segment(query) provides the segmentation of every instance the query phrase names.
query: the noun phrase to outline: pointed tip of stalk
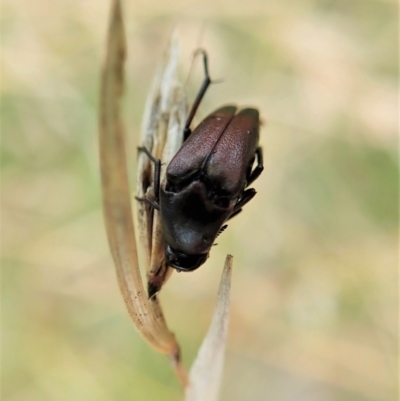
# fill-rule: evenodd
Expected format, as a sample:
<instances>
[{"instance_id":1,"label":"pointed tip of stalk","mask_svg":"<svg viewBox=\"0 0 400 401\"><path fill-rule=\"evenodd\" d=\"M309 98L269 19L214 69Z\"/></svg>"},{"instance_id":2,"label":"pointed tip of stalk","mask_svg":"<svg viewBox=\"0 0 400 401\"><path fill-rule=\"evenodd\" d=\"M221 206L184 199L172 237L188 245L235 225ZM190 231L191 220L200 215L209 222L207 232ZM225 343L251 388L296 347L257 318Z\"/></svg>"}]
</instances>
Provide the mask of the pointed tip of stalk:
<instances>
[{"instance_id":1,"label":"pointed tip of stalk","mask_svg":"<svg viewBox=\"0 0 400 401\"><path fill-rule=\"evenodd\" d=\"M213 401L217 400L222 377L223 365L228 328L229 314L229 302L233 256L227 255L218 293L217 301L211 323L208 331L199 350L196 358L190 370L189 377L189 383L185 393L185 401L199 401L204 400Z\"/></svg>"}]
</instances>

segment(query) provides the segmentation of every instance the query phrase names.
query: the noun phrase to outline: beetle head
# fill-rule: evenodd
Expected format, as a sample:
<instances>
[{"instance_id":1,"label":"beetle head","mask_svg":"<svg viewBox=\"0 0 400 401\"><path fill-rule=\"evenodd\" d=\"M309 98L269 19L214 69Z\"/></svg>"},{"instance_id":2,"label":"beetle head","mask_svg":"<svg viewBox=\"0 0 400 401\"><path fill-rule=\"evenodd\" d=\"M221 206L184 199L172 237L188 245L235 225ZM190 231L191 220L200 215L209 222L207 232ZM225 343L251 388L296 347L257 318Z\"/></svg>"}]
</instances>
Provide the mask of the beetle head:
<instances>
[{"instance_id":1,"label":"beetle head","mask_svg":"<svg viewBox=\"0 0 400 401\"><path fill-rule=\"evenodd\" d=\"M179 252L174 250L167 244L165 251L165 255L167 264L179 271L186 271L186 272L195 270L199 267L205 262L208 257L208 253L203 254L191 255Z\"/></svg>"}]
</instances>

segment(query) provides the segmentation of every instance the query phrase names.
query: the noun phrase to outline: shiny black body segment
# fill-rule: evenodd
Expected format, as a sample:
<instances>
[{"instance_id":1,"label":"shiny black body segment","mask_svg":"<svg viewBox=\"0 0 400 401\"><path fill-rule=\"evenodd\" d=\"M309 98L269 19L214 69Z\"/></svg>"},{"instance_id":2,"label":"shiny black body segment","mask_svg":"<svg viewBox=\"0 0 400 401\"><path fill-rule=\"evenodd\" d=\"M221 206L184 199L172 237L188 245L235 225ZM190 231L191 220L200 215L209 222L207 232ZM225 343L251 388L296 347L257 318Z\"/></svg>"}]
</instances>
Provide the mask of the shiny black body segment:
<instances>
[{"instance_id":1,"label":"shiny black body segment","mask_svg":"<svg viewBox=\"0 0 400 401\"><path fill-rule=\"evenodd\" d=\"M258 146L260 123L258 109L248 108L238 111L236 106L230 105L219 108L203 120L192 133L190 129L191 122L201 100L211 81L208 74L207 57L206 53L202 52L204 57L205 79L187 120L184 135L186 139L180 149L168 165L166 172L166 183L164 187L160 186L160 161L152 156L145 148L141 148L155 164L155 174L154 181L155 199L145 199L160 212L163 232L166 243L165 255L167 263L179 271L193 271L205 262L215 239L222 230L225 222L240 212L243 206L251 200L256 193L254 189L248 187L263 171L262 149Z\"/></svg>"}]
</instances>

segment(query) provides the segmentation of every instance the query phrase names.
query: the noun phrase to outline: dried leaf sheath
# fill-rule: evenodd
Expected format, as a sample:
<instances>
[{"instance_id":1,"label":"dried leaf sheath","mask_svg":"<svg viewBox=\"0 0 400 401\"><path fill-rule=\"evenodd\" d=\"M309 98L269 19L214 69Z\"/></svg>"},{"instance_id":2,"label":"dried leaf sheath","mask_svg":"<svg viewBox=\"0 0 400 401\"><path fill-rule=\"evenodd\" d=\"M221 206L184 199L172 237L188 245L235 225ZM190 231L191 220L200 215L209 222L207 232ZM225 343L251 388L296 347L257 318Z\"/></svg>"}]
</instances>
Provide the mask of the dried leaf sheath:
<instances>
[{"instance_id":1,"label":"dried leaf sheath","mask_svg":"<svg viewBox=\"0 0 400 401\"><path fill-rule=\"evenodd\" d=\"M120 110L120 105L124 84L124 78L123 71L126 51L125 46L125 37L120 2L116 0L113 4L108 36L107 51L102 73L101 86L99 141L103 199L103 210L107 234L117 274L119 286L129 313L139 333L156 349L178 359L179 348L172 333L167 328L158 304L149 301L140 276L131 207L130 193L128 183L125 150L125 135Z\"/></svg>"},{"instance_id":2,"label":"dried leaf sheath","mask_svg":"<svg viewBox=\"0 0 400 401\"><path fill-rule=\"evenodd\" d=\"M153 156L161 160L163 164L161 175L161 184L165 185L165 168L181 146L183 139L183 134L187 113L187 103L185 94L179 79L178 71L179 53L179 43L177 35L173 35L162 65L157 72L147 100L143 120L141 145L147 148ZM163 237L159 213L152 210L145 201L136 203L139 234L146 262L149 294L151 296L159 290L173 270L166 265L164 255L165 245ZM142 151L138 156L137 189L136 195L140 198L148 197L154 198L153 177L154 171L153 164Z\"/></svg>"}]
</instances>

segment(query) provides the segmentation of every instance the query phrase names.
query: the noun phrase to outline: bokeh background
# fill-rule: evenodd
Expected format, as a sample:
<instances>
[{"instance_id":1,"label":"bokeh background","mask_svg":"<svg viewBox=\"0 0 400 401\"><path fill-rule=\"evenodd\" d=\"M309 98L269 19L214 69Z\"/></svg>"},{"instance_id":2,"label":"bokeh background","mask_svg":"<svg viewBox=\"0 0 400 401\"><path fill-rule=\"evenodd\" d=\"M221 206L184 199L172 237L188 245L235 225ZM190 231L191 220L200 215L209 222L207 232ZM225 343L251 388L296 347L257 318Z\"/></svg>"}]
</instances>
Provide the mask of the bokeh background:
<instances>
[{"instance_id":1,"label":"bokeh background","mask_svg":"<svg viewBox=\"0 0 400 401\"><path fill-rule=\"evenodd\" d=\"M395 0L317 0L177 1L125 1L126 22L129 50L125 112L131 144L127 151L134 167L135 150L146 93L174 26L179 25L183 41L182 76L187 78L193 49L201 45L209 51L211 76L224 81L211 87L199 111L199 119L224 102L258 106L264 119L260 142L264 148L265 172L255 184L258 194L220 237L207 264L193 274L174 274L160 294L167 320L181 343L185 367L189 368L210 321L225 254L234 254L231 319L221 400L340 401L395 401L398 377L398 331L397 80L397 6ZM118 289L102 221L97 140L99 79L110 5L106 0L3 0L1 13L2 69L1 107L2 237L2 400L7 401L81 401L182 400L181 390L166 358L149 348L136 333L128 317ZM200 65L189 78L189 97L193 99L202 77Z\"/></svg>"}]
</instances>

